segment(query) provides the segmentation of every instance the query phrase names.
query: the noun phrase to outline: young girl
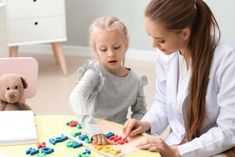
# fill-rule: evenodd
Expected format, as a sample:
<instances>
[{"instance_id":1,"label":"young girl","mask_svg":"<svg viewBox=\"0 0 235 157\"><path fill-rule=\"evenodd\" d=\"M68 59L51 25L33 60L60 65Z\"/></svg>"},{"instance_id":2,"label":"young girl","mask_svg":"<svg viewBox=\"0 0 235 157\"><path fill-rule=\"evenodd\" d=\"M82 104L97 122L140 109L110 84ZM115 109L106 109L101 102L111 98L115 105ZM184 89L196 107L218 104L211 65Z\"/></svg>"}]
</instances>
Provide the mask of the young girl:
<instances>
[{"instance_id":1,"label":"young girl","mask_svg":"<svg viewBox=\"0 0 235 157\"><path fill-rule=\"evenodd\" d=\"M107 144L108 141L102 133L94 118L97 118L109 120L119 123L124 123L127 119L128 109L130 106L132 112L131 117L137 119L141 119L146 112L145 98L143 91L143 86L147 84L146 77L139 77L130 69L123 66L129 41L126 27L122 21L115 17L102 17L95 20L94 22L90 27L90 44L99 60L99 63L89 62L78 69L79 81L72 92L70 98L70 103L79 120L86 132L92 139L92 144Z\"/></svg>"},{"instance_id":2,"label":"young girl","mask_svg":"<svg viewBox=\"0 0 235 157\"><path fill-rule=\"evenodd\" d=\"M145 11L145 24L147 32L152 39L154 47L159 49L157 54L156 65L157 80L156 93L156 97L151 109L146 114L141 121L131 120L125 123L124 132L127 136L133 136L147 131L154 135L161 134L169 124L171 128L171 132L165 141L158 136L147 138L137 146L140 148L159 152L165 157L208 157L223 153L230 157L235 156L234 152L235 140L235 51L234 47L219 41L220 34L216 20L207 4L202 0L151 0ZM218 35L216 34L218 29Z\"/></svg>"}]
</instances>

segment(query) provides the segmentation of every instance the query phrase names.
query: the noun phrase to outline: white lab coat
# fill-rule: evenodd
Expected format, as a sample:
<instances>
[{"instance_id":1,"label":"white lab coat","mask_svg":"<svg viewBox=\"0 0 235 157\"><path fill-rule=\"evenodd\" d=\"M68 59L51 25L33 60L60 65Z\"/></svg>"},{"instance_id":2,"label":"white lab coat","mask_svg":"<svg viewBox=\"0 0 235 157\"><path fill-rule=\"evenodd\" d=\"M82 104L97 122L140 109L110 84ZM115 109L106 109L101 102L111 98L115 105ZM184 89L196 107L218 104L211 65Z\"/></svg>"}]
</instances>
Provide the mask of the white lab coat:
<instances>
[{"instance_id":1,"label":"white lab coat","mask_svg":"<svg viewBox=\"0 0 235 157\"><path fill-rule=\"evenodd\" d=\"M206 106L207 114L201 132L201 136L187 143L178 146L181 157L206 157L215 155L231 147L235 146L235 48L220 42L215 51L210 72L206 98ZM169 124L172 130L166 141L170 145L179 144L185 136L185 130L183 117L176 108L177 89L178 77L178 65L179 67L178 58L178 52L167 56L160 53L157 54L156 63L156 75L157 79L156 86L156 96L153 105L143 118L142 120L150 122L151 128L151 134L156 134L160 135Z\"/></svg>"}]
</instances>

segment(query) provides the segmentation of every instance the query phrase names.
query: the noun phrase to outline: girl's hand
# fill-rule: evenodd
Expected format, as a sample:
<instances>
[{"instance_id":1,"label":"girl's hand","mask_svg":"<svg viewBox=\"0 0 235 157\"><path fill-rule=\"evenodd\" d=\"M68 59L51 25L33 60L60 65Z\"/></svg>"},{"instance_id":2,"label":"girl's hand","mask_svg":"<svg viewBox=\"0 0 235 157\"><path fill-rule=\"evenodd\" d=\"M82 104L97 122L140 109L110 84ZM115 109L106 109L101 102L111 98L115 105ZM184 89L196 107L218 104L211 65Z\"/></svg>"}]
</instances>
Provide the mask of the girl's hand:
<instances>
[{"instance_id":1,"label":"girl's hand","mask_svg":"<svg viewBox=\"0 0 235 157\"><path fill-rule=\"evenodd\" d=\"M129 119L124 125L123 130L123 134L124 132L125 137L131 136L135 136L139 134L143 133L150 129L150 124L148 122L136 120L137 119Z\"/></svg>"},{"instance_id":2,"label":"girl's hand","mask_svg":"<svg viewBox=\"0 0 235 157\"><path fill-rule=\"evenodd\" d=\"M91 139L92 143L92 144L96 145L95 144L101 145L116 144L115 142L111 141L105 137L106 136L102 134L99 134L92 136L92 141Z\"/></svg>"},{"instance_id":3,"label":"girl's hand","mask_svg":"<svg viewBox=\"0 0 235 157\"><path fill-rule=\"evenodd\" d=\"M169 146L166 144L162 138L153 136L149 136L151 137L146 137L142 142L137 145L138 148L140 149L147 150L155 152L159 152L163 157L178 157L180 156L178 151L177 146Z\"/></svg>"}]
</instances>

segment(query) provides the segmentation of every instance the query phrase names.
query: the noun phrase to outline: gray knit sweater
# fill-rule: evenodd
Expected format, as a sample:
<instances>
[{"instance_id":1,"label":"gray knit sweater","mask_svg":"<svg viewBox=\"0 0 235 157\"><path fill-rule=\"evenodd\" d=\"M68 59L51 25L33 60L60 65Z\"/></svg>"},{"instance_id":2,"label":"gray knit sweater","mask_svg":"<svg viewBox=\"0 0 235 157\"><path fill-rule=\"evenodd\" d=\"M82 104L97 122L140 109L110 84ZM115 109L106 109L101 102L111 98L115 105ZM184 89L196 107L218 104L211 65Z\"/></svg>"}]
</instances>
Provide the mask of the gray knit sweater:
<instances>
[{"instance_id":1,"label":"gray knit sweater","mask_svg":"<svg viewBox=\"0 0 235 157\"><path fill-rule=\"evenodd\" d=\"M139 77L131 70L129 72L125 77L119 77L113 74L106 70L101 66L97 63L89 61L78 69L78 74L79 80L77 84L73 90L70 96L70 104L74 112L78 117L79 122L81 123L86 133L90 136L103 133L97 124L94 118L97 118L109 120L119 123L123 123L127 120L128 108L131 107L132 114L131 115L132 118L141 119L146 112L145 97L143 91L143 86L147 84L147 79L145 76Z\"/></svg>"}]
</instances>

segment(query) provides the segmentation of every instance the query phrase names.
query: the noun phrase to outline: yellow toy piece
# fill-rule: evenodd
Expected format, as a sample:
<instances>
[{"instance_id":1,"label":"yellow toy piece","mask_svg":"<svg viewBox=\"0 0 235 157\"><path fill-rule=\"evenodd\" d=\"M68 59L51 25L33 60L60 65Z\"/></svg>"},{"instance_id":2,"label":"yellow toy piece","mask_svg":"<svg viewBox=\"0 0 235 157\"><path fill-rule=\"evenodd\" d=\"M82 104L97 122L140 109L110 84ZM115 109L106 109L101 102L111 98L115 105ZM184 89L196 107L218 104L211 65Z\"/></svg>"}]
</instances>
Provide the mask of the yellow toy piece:
<instances>
[{"instance_id":1,"label":"yellow toy piece","mask_svg":"<svg viewBox=\"0 0 235 157\"><path fill-rule=\"evenodd\" d=\"M108 145L95 145L94 148L98 151L103 151L103 152L111 154L116 156L117 155L121 153L121 150L119 149L114 148Z\"/></svg>"},{"instance_id":2,"label":"yellow toy piece","mask_svg":"<svg viewBox=\"0 0 235 157\"><path fill-rule=\"evenodd\" d=\"M94 148L99 151L102 150L103 145L95 145Z\"/></svg>"}]
</instances>

